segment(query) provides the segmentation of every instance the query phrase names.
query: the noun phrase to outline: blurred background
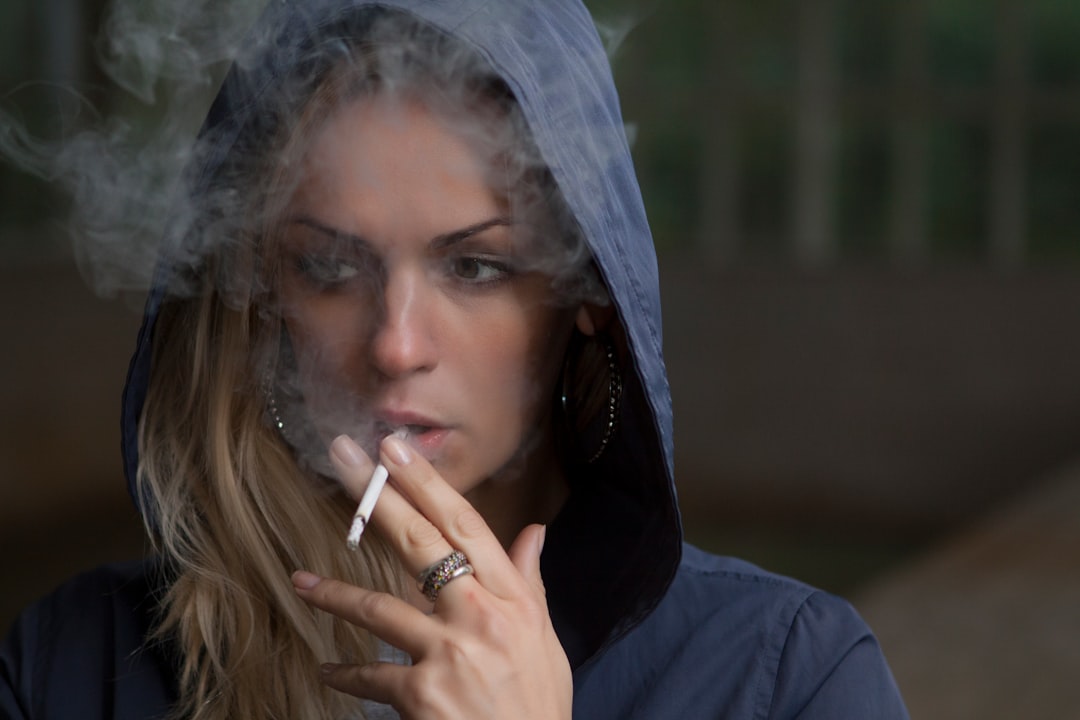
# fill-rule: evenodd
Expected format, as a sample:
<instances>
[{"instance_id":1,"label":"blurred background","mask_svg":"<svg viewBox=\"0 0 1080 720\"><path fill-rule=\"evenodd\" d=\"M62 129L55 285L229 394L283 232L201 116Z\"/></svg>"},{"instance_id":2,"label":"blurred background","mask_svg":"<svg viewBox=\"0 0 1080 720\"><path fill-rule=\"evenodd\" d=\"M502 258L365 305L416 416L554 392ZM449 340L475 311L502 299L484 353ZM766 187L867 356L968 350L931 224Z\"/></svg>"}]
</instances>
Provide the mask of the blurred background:
<instances>
[{"instance_id":1,"label":"blurred background","mask_svg":"<svg viewBox=\"0 0 1080 720\"><path fill-rule=\"evenodd\" d=\"M667 358L675 406L676 469L689 539L713 551L741 556L850 598L878 633L914 718L1080 717L1080 426L1080 42L1080 5L1070 0L700 0L590 1L610 46L660 258ZM54 185L0 163L0 549L8 563L0 588L0 624L74 571L144 552L141 530L125 491L119 456L119 395L139 320L139 293L97 297L79 273L66 228L68 201ZM0 140L14 118L44 137L67 137L118 112L137 119L160 113L109 84L93 58L104 0L4 0L0 13Z\"/></svg>"}]
</instances>

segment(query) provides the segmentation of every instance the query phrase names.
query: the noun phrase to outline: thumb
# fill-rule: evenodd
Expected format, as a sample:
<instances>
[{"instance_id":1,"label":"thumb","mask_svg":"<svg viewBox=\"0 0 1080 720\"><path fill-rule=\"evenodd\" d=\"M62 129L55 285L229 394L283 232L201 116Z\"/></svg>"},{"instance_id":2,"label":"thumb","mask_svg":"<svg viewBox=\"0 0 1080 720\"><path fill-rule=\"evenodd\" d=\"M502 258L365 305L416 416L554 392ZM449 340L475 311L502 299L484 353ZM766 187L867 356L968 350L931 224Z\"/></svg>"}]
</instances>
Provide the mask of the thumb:
<instances>
[{"instance_id":1,"label":"thumb","mask_svg":"<svg viewBox=\"0 0 1080 720\"><path fill-rule=\"evenodd\" d=\"M525 527L519 534L512 544L508 552L510 559L529 585L542 597L546 595L540 569L540 558L546 535L546 525L532 524Z\"/></svg>"}]
</instances>

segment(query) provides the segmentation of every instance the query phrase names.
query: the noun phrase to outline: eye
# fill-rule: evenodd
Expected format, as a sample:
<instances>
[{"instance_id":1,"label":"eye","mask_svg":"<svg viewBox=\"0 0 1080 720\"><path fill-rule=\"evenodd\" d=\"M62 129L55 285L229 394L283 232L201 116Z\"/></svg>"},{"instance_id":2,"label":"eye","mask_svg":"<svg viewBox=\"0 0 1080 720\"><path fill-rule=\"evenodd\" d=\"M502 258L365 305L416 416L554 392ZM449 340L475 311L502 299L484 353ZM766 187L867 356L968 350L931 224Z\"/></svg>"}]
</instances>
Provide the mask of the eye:
<instances>
[{"instance_id":1,"label":"eye","mask_svg":"<svg viewBox=\"0 0 1080 720\"><path fill-rule=\"evenodd\" d=\"M295 261L297 271L312 284L322 288L328 288L343 284L358 276L360 272L358 265L332 256L308 255L298 255Z\"/></svg>"},{"instance_id":2,"label":"eye","mask_svg":"<svg viewBox=\"0 0 1080 720\"><path fill-rule=\"evenodd\" d=\"M511 268L504 262L475 256L458 256L450 260L452 272L458 278L476 284L482 284L500 281L508 277L512 274Z\"/></svg>"}]
</instances>

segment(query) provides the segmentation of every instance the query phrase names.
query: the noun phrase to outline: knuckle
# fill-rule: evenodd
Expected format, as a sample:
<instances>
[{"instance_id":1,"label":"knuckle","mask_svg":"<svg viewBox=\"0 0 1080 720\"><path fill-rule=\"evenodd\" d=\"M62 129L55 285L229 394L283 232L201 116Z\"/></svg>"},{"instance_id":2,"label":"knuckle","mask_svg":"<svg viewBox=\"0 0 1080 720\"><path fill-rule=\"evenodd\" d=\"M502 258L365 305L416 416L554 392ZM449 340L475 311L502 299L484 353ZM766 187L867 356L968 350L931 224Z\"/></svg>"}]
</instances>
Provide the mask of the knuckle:
<instances>
[{"instance_id":1,"label":"knuckle","mask_svg":"<svg viewBox=\"0 0 1080 720\"><path fill-rule=\"evenodd\" d=\"M494 611L489 608L481 608L476 617L477 628L479 636L500 640L509 638L513 629L502 614Z\"/></svg>"},{"instance_id":2,"label":"knuckle","mask_svg":"<svg viewBox=\"0 0 1080 720\"><path fill-rule=\"evenodd\" d=\"M435 691L429 683L423 685L418 685L410 692L411 704L414 709L414 713L416 717L435 717L438 712L443 708L440 699L444 694Z\"/></svg>"},{"instance_id":3,"label":"knuckle","mask_svg":"<svg viewBox=\"0 0 1080 720\"><path fill-rule=\"evenodd\" d=\"M442 659L451 666L461 666L465 664L469 657L469 651L461 642L453 637L444 637L439 645L439 653Z\"/></svg>"},{"instance_id":4,"label":"knuckle","mask_svg":"<svg viewBox=\"0 0 1080 720\"><path fill-rule=\"evenodd\" d=\"M551 622L549 612L544 604L532 602L527 602L523 609L524 619L524 624L528 627L536 631L546 630L549 627Z\"/></svg>"},{"instance_id":5,"label":"knuckle","mask_svg":"<svg viewBox=\"0 0 1080 720\"><path fill-rule=\"evenodd\" d=\"M517 622L506 614L500 607L494 606L485 599L471 593L464 598L470 603L469 616L470 633L466 638L459 640L450 639L447 641L459 647L461 643L482 639L483 644L492 647L501 647L515 636L520 629ZM450 656L454 655L455 647L448 645L445 649Z\"/></svg>"},{"instance_id":6,"label":"knuckle","mask_svg":"<svg viewBox=\"0 0 1080 720\"><path fill-rule=\"evenodd\" d=\"M324 578L314 590L312 597L316 604L321 607L325 607L334 605L340 594L340 587L337 581L329 578Z\"/></svg>"},{"instance_id":7,"label":"knuckle","mask_svg":"<svg viewBox=\"0 0 1080 720\"><path fill-rule=\"evenodd\" d=\"M401 546L407 550L425 550L436 546L445 540L442 534L427 518L418 517L404 524L401 533Z\"/></svg>"},{"instance_id":8,"label":"knuckle","mask_svg":"<svg viewBox=\"0 0 1080 720\"><path fill-rule=\"evenodd\" d=\"M533 620L540 619L547 620L549 616L545 598L546 596L542 588L537 594L525 595L518 600L518 604L525 618L529 620Z\"/></svg>"},{"instance_id":9,"label":"knuckle","mask_svg":"<svg viewBox=\"0 0 1080 720\"><path fill-rule=\"evenodd\" d=\"M381 593L369 593L358 600L357 607L357 611L360 617L368 619L376 618L382 616L390 607L393 601L391 596Z\"/></svg>"},{"instance_id":10,"label":"knuckle","mask_svg":"<svg viewBox=\"0 0 1080 720\"><path fill-rule=\"evenodd\" d=\"M482 516L473 507L469 506L461 510L454 515L452 519L451 526L456 536L465 539L476 539L484 536L488 531L488 527Z\"/></svg>"},{"instance_id":11,"label":"knuckle","mask_svg":"<svg viewBox=\"0 0 1080 720\"><path fill-rule=\"evenodd\" d=\"M403 684L404 695L408 700L408 706L414 716L419 717L435 717L441 710L445 709L445 696L434 677L421 666L417 666L414 672L410 673Z\"/></svg>"}]
</instances>

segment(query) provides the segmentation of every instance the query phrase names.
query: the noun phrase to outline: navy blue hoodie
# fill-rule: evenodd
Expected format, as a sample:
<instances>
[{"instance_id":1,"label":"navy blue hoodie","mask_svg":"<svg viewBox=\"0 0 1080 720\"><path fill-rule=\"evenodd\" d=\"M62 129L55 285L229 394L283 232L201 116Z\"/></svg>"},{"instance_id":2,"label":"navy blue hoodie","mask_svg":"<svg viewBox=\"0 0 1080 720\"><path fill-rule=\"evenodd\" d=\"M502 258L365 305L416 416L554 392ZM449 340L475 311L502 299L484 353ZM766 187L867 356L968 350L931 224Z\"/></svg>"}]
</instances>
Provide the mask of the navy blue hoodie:
<instances>
[{"instance_id":1,"label":"navy blue hoodie","mask_svg":"<svg viewBox=\"0 0 1080 720\"><path fill-rule=\"evenodd\" d=\"M568 502L549 527L541 565L553 622L574 670L574 715L581 718L905 718L907 714L873 635L845 601L737 560L712 556L683 544L674 486L671 400L663 360L657 264L653 244L626 141L608 61L589 14L577 0L312 0L302 3L272 0L244 54L227 77L200 136L212 140L186 178L196 196L234 144L265 120L259 106L281 78L293 72L284 48L311 43L378 6L403 9L474 46L507 83L524 112L534 139L590 249L615 306L628 346L618 432L585 481L574 483ZM177 662L167 646L147 643L164 576L149 562L98 569L70 582L20 616L0 651L0 714L5 718L145 718L162 716L175 697L174 672ZM166 245L155 285L151 290L123 398L123 443L129 484L138 463L136 432L149 377L153 326L171 277L191 249Z\"/></svg>"}]
</instances>

